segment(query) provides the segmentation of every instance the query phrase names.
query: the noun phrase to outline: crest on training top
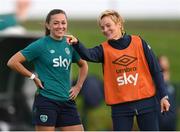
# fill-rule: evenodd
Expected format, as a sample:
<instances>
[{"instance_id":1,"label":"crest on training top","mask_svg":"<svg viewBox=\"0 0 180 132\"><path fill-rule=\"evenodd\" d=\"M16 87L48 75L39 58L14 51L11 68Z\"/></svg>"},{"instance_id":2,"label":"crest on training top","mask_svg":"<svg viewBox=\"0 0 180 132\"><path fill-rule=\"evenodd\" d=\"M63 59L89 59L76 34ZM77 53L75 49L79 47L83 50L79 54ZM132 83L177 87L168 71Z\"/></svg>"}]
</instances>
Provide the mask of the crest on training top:
<instances>
[{"instance_id":1,"label":"crest on training top","mask_svg":"<svg viewBox=\"0 0 180 132\"><path fill-rule=\"evenodd\" d=\"M46 115L40 115L40 120L43 122L47 122L48 118L48 116Z\"/></svg>"},{"instance_id":2,"label":"crest on training top","mask_svg":"<svg viewBox=\"0 0 180 132\"><path fill-rule=\"evenodd\" d=\"M66 46L65 51L68 56L70 53L69 47L68 49Z\"/></svg>"}]
</instances>

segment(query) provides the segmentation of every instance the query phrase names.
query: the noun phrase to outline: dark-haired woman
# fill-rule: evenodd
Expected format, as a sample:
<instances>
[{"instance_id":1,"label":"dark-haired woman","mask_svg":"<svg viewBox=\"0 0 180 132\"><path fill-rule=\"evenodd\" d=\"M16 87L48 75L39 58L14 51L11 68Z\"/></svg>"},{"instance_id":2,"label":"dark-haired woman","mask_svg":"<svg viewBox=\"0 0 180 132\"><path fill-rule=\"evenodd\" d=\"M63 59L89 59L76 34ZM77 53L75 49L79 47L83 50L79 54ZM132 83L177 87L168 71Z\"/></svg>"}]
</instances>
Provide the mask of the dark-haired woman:
<instances>
[{"instance_id":1,"label":"dark-haired woman","mask_svg":"<svg viewBox=\"0 0 180 132\"><path fill-rule=\"evenodd\" d=\"M87 75L88 70L88 66L86 61L82 60L75 50L67 43L65 35L67 31L67 18L66 14L63 10L57 9L52 9L47 16L45 24L46 32L45 36L32 43L28 46L11 57L7 65L14 70L27 77L34 81L37 87L33 108L33 122L35 126L35 131L55 131L56 127L63 131L83 131L83 127L74 101L78 94L80 90ZM79 67L79 77L77 82L75 86L71 87L70 82L70 71L72 63L76 63ZM34 64L36 75L23 66L23 61L30 61Z\"/></svg>"}]
</instances>

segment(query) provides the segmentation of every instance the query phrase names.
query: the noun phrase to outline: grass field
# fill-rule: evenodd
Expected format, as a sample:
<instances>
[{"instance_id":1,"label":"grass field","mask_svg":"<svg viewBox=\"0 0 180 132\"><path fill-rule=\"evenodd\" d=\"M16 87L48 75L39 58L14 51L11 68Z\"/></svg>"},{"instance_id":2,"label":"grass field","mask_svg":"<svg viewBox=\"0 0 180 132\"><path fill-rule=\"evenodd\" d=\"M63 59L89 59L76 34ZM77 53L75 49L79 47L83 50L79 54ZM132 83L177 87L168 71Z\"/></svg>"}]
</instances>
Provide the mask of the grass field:
<instances>
[{"instance_id":1,"label":"grass field","mask_svg":"<svg viewBox=\"0 0 180 132\"><path fill-rule=\"evenodd\" d=\"M163 54L168 56L170 60L171 66L171 79L173 83L180 83L180 62L178 58L179 56L180 58L180 20L126 20L125 25L126 33L129 34L135 34L139 35L146 40L146 42L150 45L157 56ZM69 32L79 38L81 42L82 42L88 47L92 47L96 45L98 45L105 40L101 33L96 21L94 20L90 21L79 21L71 20L69 23ZM89 110L88 130L104 130L111 129L111 126L110 111L108 107L107 108L103 102L101 106L97 109L93 109ZM22 24L29 30L42 31L43 33L43 21L31 21ZM94 74L102 78L102 65L100 64L89 63L89 74ZM75 66L74 65L73 70L75 71L73 75L74 79L77 75L77 67ZM180 91L177 87L176 92L177 90L177 100L179 100L180 98ZM179 125L178 126L177 130L180 130L180 125ZM180 124L180 119L178 119L178 125L179 123ZM179 107L180 106L179 102L177 102ZM95 115L99 115L96 118ZM81 102L80 98L78 101ZM179 116L177 117L180 117L180 113ZM97 123L100 122L102 123Z\"/></svg>"},{"instance_id":2,"label":"grass field","mask_svg":"<svg viewBox=\"0 0 180 132\"><path fill-rule=\"evenodd\" d=\"M172 20L174 21L168 20L135 20L131 21L126 20L125 25L126 33L129 34L135 34L139 35L146 40L146 41L153 49L156 55L164 54L168 56L170 60L171 64L171 68L172 80L174 82L180 82L180 75L177 73L180 73L180 63L178 59L178 56L180 56L180 20ZM98 26L97 22L93 20L91 21L83 21L77 20L79 21L70 21L69 24L69 33L70 33L76 36L88 47L92 47L96 45L98 45L106 39L102 36L102 35ZM43 21L29 21L29 22L22 24L29 30L35 30L42 31L42 33L44 29ZM100 69L101 69L101 64L95 64L89 63L90 66L89 71L90 73L95 74L102 77L102 73Z\"/></svg>"}]
</instances>

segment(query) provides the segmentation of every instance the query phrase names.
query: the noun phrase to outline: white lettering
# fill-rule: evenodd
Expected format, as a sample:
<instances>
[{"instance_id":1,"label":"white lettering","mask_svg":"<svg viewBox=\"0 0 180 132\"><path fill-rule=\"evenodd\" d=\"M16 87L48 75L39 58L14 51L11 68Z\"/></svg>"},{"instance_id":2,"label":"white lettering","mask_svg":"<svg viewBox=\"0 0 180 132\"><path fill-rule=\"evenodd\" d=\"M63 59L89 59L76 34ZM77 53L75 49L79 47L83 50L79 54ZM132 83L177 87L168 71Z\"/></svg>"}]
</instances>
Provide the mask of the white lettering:
<instances>
[{"instance_id":1,"label":"white lettering","mask_svg":"<svg viewBox=\"0 0 180 132\"><path fill-rule=\"evenodd\" d=\"M53 67L65 67L66 69L67 71L70 65L71 61L69 58L69 60L66 58L63 59L62 56L59 56L59 58L54 58L53 61Z\"/></svg>"},{"instance_id":2,"label":"white lettering","mask_svg":"<svg viewBox=\"0 0 180 132\"><path fill-rule=\"evenodd\" d=\"M124 81L123 76L121 76L117 78L118 85L124 85ZM123 79L123 80L122 81L122 79Z\"/></svg>"},{"instance_id":3,"label":"white lettering","mask_svg":"<svg viewBox=\"0 0 180 132\"><path fill-rule=\"evenodd\" d=\"M59 59L58 58L54 58L53 61L54 65L53 63L53 67L58 67L59 65Z\"/></svg>"},{"instance_id":4,"label":"white lettering","mask_svg":"<svg viewBox=\"0 0 180 132\"><path fill-rule=\"evenodd\" d=\"M125 85L129 83L131 84L132 82L134 86L137 84L138 74L137 72L134 77L131 73L128 77L124 71L123 76L121 76L117 77L118 86L119 85Z\"/></svg>"}]
</instances>

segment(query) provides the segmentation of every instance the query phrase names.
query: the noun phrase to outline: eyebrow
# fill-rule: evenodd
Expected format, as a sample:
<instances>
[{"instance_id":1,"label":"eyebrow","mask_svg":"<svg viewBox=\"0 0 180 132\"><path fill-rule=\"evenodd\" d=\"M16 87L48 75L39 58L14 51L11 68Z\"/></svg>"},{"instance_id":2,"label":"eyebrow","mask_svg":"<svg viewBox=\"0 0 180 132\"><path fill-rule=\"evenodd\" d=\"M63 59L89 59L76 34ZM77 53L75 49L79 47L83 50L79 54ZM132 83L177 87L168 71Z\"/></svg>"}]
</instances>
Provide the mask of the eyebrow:
<instances>
[{"instance_id":1,"label":"eyebrow","mask_svg":"<svg viewBox=\"0 0 180 132\"><path fill-rule=\"evenodd\" d=\"M66 20L54 20L54 22L66 22Z\"/></svg>"}]
</instances>

